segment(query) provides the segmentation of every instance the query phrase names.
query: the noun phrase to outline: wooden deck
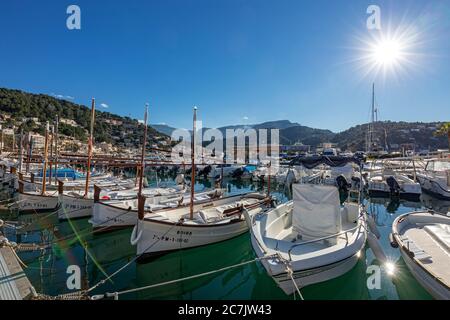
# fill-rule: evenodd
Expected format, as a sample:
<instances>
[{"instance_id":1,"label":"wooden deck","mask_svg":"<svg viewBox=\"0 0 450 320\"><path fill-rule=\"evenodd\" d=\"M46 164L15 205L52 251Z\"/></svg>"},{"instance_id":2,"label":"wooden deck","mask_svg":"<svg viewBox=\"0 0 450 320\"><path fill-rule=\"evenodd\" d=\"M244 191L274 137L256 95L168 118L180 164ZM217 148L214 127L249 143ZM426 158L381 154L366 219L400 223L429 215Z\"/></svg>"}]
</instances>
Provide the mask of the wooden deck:
<instances>
[{"instance_id":1,"label":"wooden deck","mask_svg":"<svg viewBox=\"0 0 450 320\"><path fill-rule=\"evenodd\" d=\"M0 247L0 300L19 300L28 299L33 295L31 290L32 286L24 272L11 248L7 247Z\"/></svg>"}]
</instances>

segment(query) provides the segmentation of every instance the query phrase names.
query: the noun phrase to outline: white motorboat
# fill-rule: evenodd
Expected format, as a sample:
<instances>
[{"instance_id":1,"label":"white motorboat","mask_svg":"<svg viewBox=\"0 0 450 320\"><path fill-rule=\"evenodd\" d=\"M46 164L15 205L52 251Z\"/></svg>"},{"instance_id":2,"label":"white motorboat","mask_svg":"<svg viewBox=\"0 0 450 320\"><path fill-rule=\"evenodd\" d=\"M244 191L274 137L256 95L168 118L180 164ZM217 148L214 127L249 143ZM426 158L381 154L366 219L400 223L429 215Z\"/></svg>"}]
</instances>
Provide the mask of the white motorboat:
<instances>
[{"instance_id":1,"label":"white motorboat","mask_svg":"<svg viewBox=\"0 0 450 320\"><path fill-rule=\"evenodd\" d=\"M422 286L435 298L449 300L450 298L450 271L449 267L450 261L450 217L448 215L439 214L432 212L410 212L397 217L393 223L392 228L392 243L393 247L399 247L403 258L407 266L413 275Z\"/></svg>"},{"instance_id":2,"label":"white motorboat","mask_svg":"<svg viewBox=\"0 0 450 320\"><path fill-rule=\"evenodd\" d=\"M378 196L383 197L391 195L399 196L401 198L410 199L414 199L419 200L422 192L421 189L420 184L407 176L408 175L404 174L390 170L383 170L381 173L372 175L368 178L368 182L367 186L370 197L376 197Z\"/></svg>"},{"instance_id":3,"label":"white motorboat","mask_svg":"<svg viewBox=\"0 0 450 320\"><path fill-rule=\"evenodd\" d=\"M245 213L251 229L251 239L253 248L268 273L286 294L292 294L298 288L335 278L351 270L358 260L366 241L366 230L365 217L362 213L359 205L354 203L346 203L341 206L337 187L327 185L293 184L293 200L261 214L254 215Z\"/></svg>"},{"instance_id":4,"label":"white motorboat","mask_svg":"<svg viewBox=\"0 0 450 320\"><path fill-rule=\"evenodd\" d=\"M424 192L428 193L445 200L450 200L450 161L443 159L433 159L428 162L424 170L417 173L417 178Z\"/></svg>"},{"instance_id":5,"label":"white motorboat","mask_svg":"<svg viewBox=\"0 0 450 320\"><path fill-rule=\"evenodd\" d=\"M266 210L270 202L266 196L261 194L250 193L220 199L194 206L191 217L189 207L167 210L151 213L143 213L133 230L130 243L137 246L137 254L140 261L149 257L166 253L170 251L191 248L210 244L230 239L248 231L247 223L242 213L247 210L254 214Z\"/></svg>"}]
</instances>

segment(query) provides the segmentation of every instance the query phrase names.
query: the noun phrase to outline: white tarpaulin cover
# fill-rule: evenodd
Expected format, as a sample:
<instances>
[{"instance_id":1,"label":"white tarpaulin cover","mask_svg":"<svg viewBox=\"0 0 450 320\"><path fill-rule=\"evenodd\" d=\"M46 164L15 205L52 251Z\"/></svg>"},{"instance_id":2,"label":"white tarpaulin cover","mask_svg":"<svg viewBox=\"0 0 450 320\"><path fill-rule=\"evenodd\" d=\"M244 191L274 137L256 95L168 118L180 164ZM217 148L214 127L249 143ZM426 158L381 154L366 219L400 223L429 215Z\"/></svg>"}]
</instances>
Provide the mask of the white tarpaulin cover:
<instances>
[{"instance_id":1,"label":"white tarpaulin cover","mask_svg":"<svg viewBox=\"0 0 450 320\"><path fill-rule=\"evenodd\" d=\"M344 166L340 167L332 167L331 170L332 177L336 177L340 175L343 175L349 182L354 172L353 165L350 163L349 163Z\"/></svg>"},{"instance_id":2,"label":"white tarpaulin cover","mask_svg":"<svg viewBox=\"0 0 450 320\"><path fill-rule=\"evenodd\" d=\"M304 240L315 239L332 235L341 232L341 223L339 191L335 186L306 184L293 184L293 208L292 223L294 231L298 232Z\"/></svg>"}]
</instances>

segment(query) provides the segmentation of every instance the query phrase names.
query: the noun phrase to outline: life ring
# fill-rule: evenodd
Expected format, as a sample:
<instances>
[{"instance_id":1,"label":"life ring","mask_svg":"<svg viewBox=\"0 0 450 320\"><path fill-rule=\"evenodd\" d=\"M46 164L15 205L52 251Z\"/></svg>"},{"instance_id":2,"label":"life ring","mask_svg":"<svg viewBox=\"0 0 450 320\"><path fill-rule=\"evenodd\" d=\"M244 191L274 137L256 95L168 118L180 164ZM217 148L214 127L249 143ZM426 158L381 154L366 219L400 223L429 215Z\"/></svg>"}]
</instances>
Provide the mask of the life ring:
<instances>
[{"instance_id":1,"label":"life ring","mask_svg":"<svg viewBox=\"0 0 450 320\"><path fill-rule=\"evenodd\" d=\"M142 230L140 230L136 237L137 227L137 225L135 225L132 232L130 240L131 245L135 246L141 237L142 235Z\"/></svg>"}]
</instances>

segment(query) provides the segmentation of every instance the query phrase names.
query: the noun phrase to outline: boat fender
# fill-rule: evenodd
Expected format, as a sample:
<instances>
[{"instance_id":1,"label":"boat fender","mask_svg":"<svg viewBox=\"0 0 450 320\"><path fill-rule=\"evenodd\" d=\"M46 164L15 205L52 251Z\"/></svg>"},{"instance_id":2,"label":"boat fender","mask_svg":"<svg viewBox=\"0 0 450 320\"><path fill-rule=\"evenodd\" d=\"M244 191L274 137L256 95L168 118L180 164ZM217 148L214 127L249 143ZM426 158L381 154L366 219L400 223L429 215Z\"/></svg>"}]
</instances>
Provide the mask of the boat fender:
<instances>
[{"instance_id":1,"label":"boat fender","mask_svg":"<svg viewBox=\"0 0 450 320\"><path fill-rule=\"evenodd\" d=\"M374 254L376 258L380 263L380 264L384 264L387 262L387 258L376 237L372 232L368 232L367 235L368 242L369 246Z\"/></svg>"},{"instance_id":2,"label":"boat fender","mask_svg":"<svg viewBox=\"0 0 450 320\"><path fill-rule=\"evenodd\" d=\"M375 235L377 239L380 239L380 233L377 227L374 219L371 215L367 214L366 213L366 217L367 223L371 232Z\"/></svg>"},{"instance_id":3,"label":"boat fender","mask_svg":"<svg viewBox=\"0 0 450 320\"><path fill-rule=\"evenodd\" d=\"M139 230L138 234L137 231L137 225L135 225L132 232L130 240L130 242L132 246L136 245L140 238L141 238L142 234L142 230ZM136 234L137 232L137 236Z\"/></svg>"},{"instance_id":4,"label":"boat fender","mask_svg":"<svg viewBox=\"0 0 450 320\"><path fill-rule=\"evenodd\" d=\"M396 248L400 247L399 246L396 240L395 239L394 235L391 233L390 232L389 237L391 247Z\"/></svg>"},{"instance_id":5,"label":"boat fender","mask_svg":"<svg viewBox=\"0 0 450 320\"><path fill-rule=\"evenodd\" d=\"M0 219L0 228L3 227L4 223L4 221Z\"/></svg>"}]
</instances>

